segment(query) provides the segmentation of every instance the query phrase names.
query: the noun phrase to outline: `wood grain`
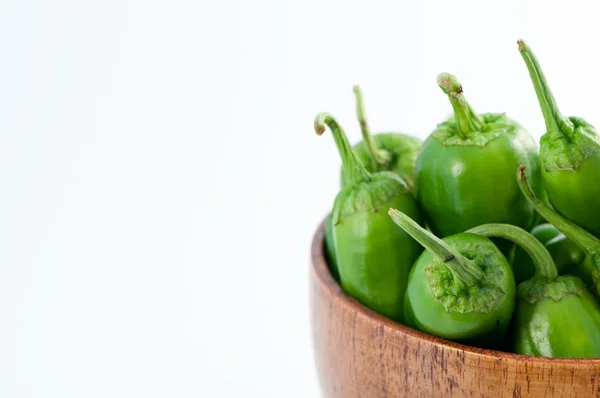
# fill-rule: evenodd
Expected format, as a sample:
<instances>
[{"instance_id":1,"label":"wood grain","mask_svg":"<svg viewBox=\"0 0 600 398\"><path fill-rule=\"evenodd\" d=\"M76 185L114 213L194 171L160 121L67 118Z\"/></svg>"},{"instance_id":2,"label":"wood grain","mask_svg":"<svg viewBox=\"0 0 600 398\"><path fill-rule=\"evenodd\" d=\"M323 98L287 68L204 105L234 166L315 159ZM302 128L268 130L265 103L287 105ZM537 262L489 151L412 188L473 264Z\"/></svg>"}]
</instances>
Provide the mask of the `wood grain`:
<instances>
[{"instance_id":1,"label":"wood grain","mask_svg":"<svg viewBox=\"0 0 600 398\"><path fill-rule=\"evenodd\" d=\"M316 368L323 396L327 398L434 397L600 397L600 359L555 359L525 356L465 346L431 336L396 323L373 312L345 294L329 273L324 254L324 222L322 222L313 238L311 254L311 322Z\"/></svg>"}]
</instances>

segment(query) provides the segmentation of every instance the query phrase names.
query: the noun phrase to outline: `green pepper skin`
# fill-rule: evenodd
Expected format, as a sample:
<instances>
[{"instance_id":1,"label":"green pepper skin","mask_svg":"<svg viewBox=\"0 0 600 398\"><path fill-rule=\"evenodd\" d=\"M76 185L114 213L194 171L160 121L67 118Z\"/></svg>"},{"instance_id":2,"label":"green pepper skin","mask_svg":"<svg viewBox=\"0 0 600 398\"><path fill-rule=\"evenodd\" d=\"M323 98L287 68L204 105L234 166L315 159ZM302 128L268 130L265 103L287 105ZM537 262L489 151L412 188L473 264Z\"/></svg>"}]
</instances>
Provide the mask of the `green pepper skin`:
<instances>
[{"instance_id":1,"label":"green pepper skin","mask_svg":"<svg viewBox=\"0 0 600 398\"><path fill-rule=\"evenodd\" d=\"M556 227L549 223L543 223L545 224L540 224L535 227L531 230L531 234L539 241L544 245L548 242L561 234L559 230Z\"/></svg>"},{"instance_id":2,"label":"green pepper skin","mask_svg":"<svg viewBox=\"0 0 600 398\"><path fill-rule=\"evenodd\" d=\"M596 291L595 290L595 284L592 276L597 267L592 258L588 256L586 256L583 261L570 267L567 271L568 274L579 277L583 281L586 288L592 292Z\"/></svg>"},{"instance_id":3,"label":"green pepper skin","mask_svg":"<svg viewBox=\"0 0 600 398\"><path fill-rule=\"evenodd\" d=\"M515 252L514 258L512 262L514 275L516 283L518 284L532 277L535 273L535 269L532 260L524 250L522 247L517 246ZM544 224L539 224L531 230L531 234L541 243L545 245L548 241L561 234L552 224L546 223Z\"/></svg>"},{"instance_id":4,"label":"green pepper skin","mask_svg":"<svg viewBox=\"0 0 600 398\"><path fill-rule=\"evenodd\" d=\"M538 198L533 191L524 170L525 166L523 165L518 168L517 177L518 182L523 195L532 205L539 214L551 223L565 236L585 254L585 260L570 268L569 273L573 272L584 280L585 284L589 286L590 282L595 286L592 290L600 297L600 239L595 236L583 228L561 215L547 204Z\"/></svg>"},{"instance_id":5,"label":"green pepper skin","mask_svg":"<svg viewBox=\"0 0 600 398\"><path fill-rule=\"evenodd\" d=\"M329 214L326 219L325 228L325 252L328 265L333 278L339 283L340 279L339 271L337 263L337 254L335 248L335 244L333 234L332 218L332 214Z\"/></svg>"},{"instance_id":6,"label":"green pepper skin","mask_svg":"<svg viewBox=\"0 0 600 398\"><path fill-rule=\"evenodd\" d=\"M544 119L547 130L540 140L540 153L543 170L542 177L549 201L556 212L598 238L600 238L600 212L589 210L596 208L600 199L600 137L593 126L580 117L567 117L561 114L536 56L523 40L519 40L519 50L529 72Z\"/></svg>"},{"instance_id":7,"label":"green pepper skin","mask_svg":"<svg viewBox=\"0 0 600 398\"><path fill-rule=\"evenodd\" d=\"M375 311L395 321L403 322L404 295L411 267L422 251L418 243L403 231L395 226L386 211L391 207L400 209L417 222L422 223L421 215L412 196L406 190L407 194L400 195L385 203L381 203L375 211L367 210L355 213L333 227L337 249L337 254L342 288L352 296Z\"/></svg>"},{"instance_id":8,"label":"green pepper skin","mask_svg":"<svg viewBox=\"0 0 600 398\"><path fill-rule=\"evenodd\" d=\"M515 310L514 335L514 352L519 354L549 357L578 358L600 358L600 306L594 297L582 287L578 293L568 294L556 301L551 298L540 299L532 303L524 299L519 299Z\"/></svg>"},{"instance_id":9,"label":"green pepper skin","mask_svg":"<svg viewBox=\"0 0 600 398\"><path fill-rule=\"evenodd\" d=\"M559 275L565 274L568 271L573 267L583 262L586 257L583 251L576 245L562 234L547 242L545 246L551 254L557 268Z\"/></svg>"},{"instance_id":10,"label":"green pepper skin","mask_svg":"<svg viewBox=\"0 0 600 398\"><path fill-rule=\"evenodd\" d=\"M341 287L347 293L369 308L397 322L403 322L403 305L405 289L410 268L422 250L419 244L406 233L398 229L387 214L387 210L392 206L402 209L419 225L423 223L416 201L412 195L408 186L398 175L388 171L370 173L356 156L344 132L332 116L327 113L320 113L315 119L315 130L320 136L325 130L325 126L329 127L334 137L338 151L342 159L342 168L351 179L351 183L340 190L336 197L332 211L329 232L325 234L329 250L333 249L332 257L337 265Z\"/></svg>"},{"instance_id":11,"label":"green pepper skin","mask_svg":"<svg viewBox=\"0 0 600 398\"><path fill-rule=\"evenodd\" d=\"M489 142L483 147L475 146L445 145L432 135L425 141L417 161L416 170L416 183L418 191L418 199L424 211L428 223L435 234L442 237L458 233L481 224L492 223L506 223L516 225L528 231L537 221L537 214L522 196L514 177L516 168L524 163L529 167L538 195L543 195L538 156L535 143L527 133L517 128Z\"/></svg>"},{"instance_id":12,"label":"green pepper skin","mask_svg":"<svg viewBox=\"0 0 600 398\"><path fill-rule=\"evenodd\" d=\"M405 302L406 323L412 327L431 334L456 341L460 341L478 346L493 347L495 342L501 342L509 324L515 306L515 285L511 268L508 262L492 241L484 237L468 233L462 233L444 238L443 241L464 255L472 257L473 253L461 249L472 247L475 243L488 248L494 259L484 265L493 264L500 269L503 275L500 284L504 288L504 293L500 299L496 300L490 310L486 312L475 311L466 313L454 312L448 312L441 303L432 293L431 285L428 281L428 269L433 261L433 257L430 251L424 251L414 265L410 273Z\"/></svg>"},{"instance_id":13,"label":"green pepper skin","mask_svg":"<svg viewBox=\"0 0 600 398\"><path fill-rule=\"evenodd\" d=\"M535 269L535 276L517 285L517 303L512 324L513 332L513 351L519 354L553 357L598 357L600 353L600 306L585 288L581 279L570 275L559 276L556 267L550 254L543 244L530 234L515 226L503 224L486 224L467 231L489 237L494 236L510 240L524 249L532 259ZM524 171L520 167L518 181L523 182Z\"/></svg>"},{"instance_id":14,"label":"green pepper skin","mask_svg":"<svg viewBox=\"0 0 600 398\"><path fill-rule=\"evenodd\" d=\"M393 172L402 178L409 186L413 191L415 185L414 178L416 161L422 142L421 140L406 134L389 132L391 133L376 133L372 137L378 149L387 151L391 157L388 163L379 163L372 157L365 141L361 141L353 147L356 154L367 170L371 172L385 171L389 171ZM344 174L342 172L342 187L349 184L348 178L344 178Z\"/></svg>"},{"instance_id":15,"label":"green pepper skin","mask_svg":"<svg viewBox=\"0 0 600 398\"><path fill-rule=\"evenodd\" d=\"M589 210L597 208L600 201L600 159L600 151L579 164L576 170L548 170L544 168L542 173L544 185L551 204L561 215L590 232L596 237L600 237L600 212ZM544 160L548 155L547 146L542 140L541 155Z\"/></svg>"},{"instance_id":16,"label":"green pepper skin","mask_svg":"<svg viewBox=\"0 0 600 398\"><path fill-rule=\"evenodd\" d=\"M557 229L553 225L546 223L537 226L530 232L536 239L546 246L552 257L556 266L559 275L566 273L572 274L573 267L581 263L585 258L584 252ZM532 260L521 247L517 247L513 264L513 271L516 283L518 284L534 276L535 270Z\"/></svg>"},{"instance_id":17,"label":"green pepper skin","mask_svg":"<svg viewBox=\"0 0 600 398\"><path fill-rule=\"evenodd\" d=\"M544 197L537 144L530 134L516 122L503 114L486 113L479 115L474 112L464 98L462 87L453 75L441 74L437 82L448 96L454 109L455 115L437 126L423 144L416 163L416 175L417 197L428 223L435 235L443 237L459 233L479 225L490 223L501 223L512 224L529 231L538 222L539 216L522 195L515 180L515 171L521 164L525 164L537 195Z\"/></svg>"},{"instance_id":18,"label":"green pepper skin","mask_svg":"<svg viewBox=\"0 0 600 398\"><path fill-rule=\"evenodd\" d=\"M553 357L584 358L600 358L600 307L597 301L586 289L582 280L575 276L569 275L557 276L556 267L552 264L552 260L535 259L534 253L529 253L534 260L536 273L534 277L518 285L517 290L517 303L514 321L514 351L520 354ZM592 267L591 274L593 282L597 282L600 241L588 232L566 219L536 197L521 165L517 172L517 180L523 194L539 213L586 253ZM545 255L549 257L547 249Z\"/></svg>"},{"instance_id":19,"label":"green pepper skin","mask_svg":"<svg viewBox=\"0 0 600 398\"><path fill-rule=\"evenodd\" d=\"M405 301L405 321L407 325L431 334L475 346L499 349L502 345L515 305L515 283L510 265L498 247L487 237L467 232L440 239L400 211L391 207L389 214L393 221L427 249L419 257L410 272ZM492 230L501 232L516 227L503 225ZM528 234L520 229L517 234Z\"/></svg>"},{"instance_id":20,"label":"green pepper skin","mask_svg":"<svg viewBox=\"0 0 600 398\"><path fill-rule=\"evenodd\" d=\"M399 132L388 132L372 134L369 129L364 108L362 92L359 86L355 85L353 89L355 94L356 102L356 113L360 124L363 140L353 146L354 153L369 172L373 173L381 171L390 171L398 175L401 179L407 183L413 193L415 192L414 178L416 161L422 141L414 136ZM352 177L342 167L341 174L341 186L344 187L352 184Z\"/></svg>"}]
</instances>

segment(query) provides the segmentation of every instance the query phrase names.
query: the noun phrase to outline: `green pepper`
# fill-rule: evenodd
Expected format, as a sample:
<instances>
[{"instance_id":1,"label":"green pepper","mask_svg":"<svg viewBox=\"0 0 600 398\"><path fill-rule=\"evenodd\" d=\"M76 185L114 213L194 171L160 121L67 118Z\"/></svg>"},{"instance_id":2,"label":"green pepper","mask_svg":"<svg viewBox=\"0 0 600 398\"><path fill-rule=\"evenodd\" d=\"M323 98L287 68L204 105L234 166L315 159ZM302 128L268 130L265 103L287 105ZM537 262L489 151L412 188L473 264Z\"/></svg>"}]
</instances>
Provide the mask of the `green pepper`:
<instances>
[{"instance_id":1,"label":"green pepper","mask_svg":"<svg viewBox=\"0 0 600 398\"><path fill-rule=\"evenodd\" d=\"M320 136L325 130L325 126L329 127L334 137L337 148L342 159L342 166L351 178L351 183L337 194L332 211L332 238L342 288L349 294L371 309L395 321L402 322L404 294L410 268L422 250L419 244L407 234L397 228L387 215L387 209L392 206L400 208L417 222L422 223L420 212L407 184L397 175L388 171L370 173L356 156L344 132L333 117L327 113L320 113L315 118L315 130Z\"/></svg>"},{"instance_id":2,"label":"green pepper","mask_svg":"<svg viewBox=\"0 0 600 398\"><path fill-rule=\"evenodd\" d=\"M538 61L531 49L522 41L518 41L519 49L527 67L545 120L546 132L540 139L540 151L543 182L550 204L559 214L583 228L597 237L600 237L600 212L589 211L597 207L600 199L600 138L593 126L580 117L566 117L561 114Z\"/></svg>"},{"instance_id":3,"label":"green pepper","mask_svg":"<svg viewBox=\"0 0 600 398\"><path fill-rule=\"evenodd\" d=\"M422 143L420 139L404 133L396 132L388 132L373 134L370 133L364 109L362 93L359 86L355 85L353 89L356 97L356 109L357 115L361 128L363 139L353 147L357 156L369 172L387 171L391 171L399 175L414 191L414 173L416 160L420 147ZM346 174L342 168L342 187L352 183L352 176Z\"/></svg>"},{"instance_id":4,"label":"green pepper","mask_svg":"<svg viewBox=\"0 0 600 398\"><path fill-rule=\"evenodd\" d=\"M337 263L337 255L335 251L335 247L333 235L332 214L330 213L327 217L325 223L325 253L327 262L331 273L334 279L339 283L340 279L339 271Z\"/></svg>"},{"instance_id":5,"label":"green pepper","mask_svg":"<svg viewBox=\"0 0 600 398\"><path fill-rule=\"evenodd\" d=\"M551 240L555 238L561 234L559 230L550 223L543 223L545 224L540 224L533 228L530 233L539 241L543 244L545 244Z\"/></svg>"},{"instance_id":6,"label":"green pepper","mask_svg":"<svg viewBox=\"0 0 600 398\"><path fill-rule=\"evenodd\" d=\"M561 275L565 273L570 273L571 268L578 265L583 262L585 258L585 254L575 243L568 239L562 232L561 234L547 242L545 245L552 257L557 268L558 273Z\"/></svg>"},{"instance_id":7,"label":"green pepper","mask_svg":"<svg viewBox=\"0 0 600 398\"><path fill-rule=\"evenodd\" d=\"M570 273L572 267L581 263L584 259L585 255L581 249L551 224L545 223L537 226L532 229L531 233L540 243L544 244L546 248L550 253L552 257L559 274ZM517 247L513 264L513 272L515 276L515 281L518 284L534 276L535 270L533 263L528 255L521 247Z\"/></svg>"},{"instance_id":8,"label":"green pepper","mask_svg":"<svg viewBox=\"0 0 600 398\"><path fill-rule=\"evenodd\" d=\"M476 346L495 348L501 345L512 315L515 303L515 283L510 265L504 256L492 241L487 238L469 233L460 233L440 239L420 226L409 217L396 209L391 208L388 212L393 221L427 249L417 260L410 272L404 305L407 325L430 334Z\"/></svg>"},{"instance_id":9,"label":"green pepper","mask_svg":"<svg viewBox=\"0 0 600 398\"><path fill-rule=\"evenodd\" d=\"M595 284L592 276L594 272L597 267L591 257L585 256L585 260L581 262L572 266L568 269L568 273L575 276L579 277L583 281L586 288L587 289L595 293L596 289Z\"/></svg>"},{"instance_id":10,"label":"green pepper","mask_svg":"<svg viewBox=\"0 0 600 398\"><path fill-rule=\"evenodd\" d=\"M540 217L538 222L537 225L548 224L547 220L546 220L542 217Z\"/></svg>"},{"instance_id":11,"label":"green pepper","mask_svg":"<svg viewBox=\"0 0 600 398\"><path fill-rule=\"evenodd\" d=\"M532 277L535 271L533 264L528 254L519 246L516 246L514 257L511 263L513 264L513 271L516 283L518 284ZM539 224L533 228L530 232L534 237L544 245L553 238L562 234L551 224L545 223L543 224Z\"/></svg>"},{"instance_id":12,"label":"green pepper","mask_svg":"<svg viewBox=\"0 0 600 398\"><path fill-rule=\"evenodd\" d=\"M593 296L586 290L581 279L571 275L558 276L556 267L548 250L535 238L525 231L515 226L504 224L488 224L476 227L468 231L487 237L496 237L510 240L520 246L531 256L535 269L535 275L517 286L517 300L513 322L513 351L518 354L551 357L587 358L600 356L600 306Z\"/></svg>"},{"instance_id":13,"label":"green pepper","mask_svg":"<svg viewBox=\"0 0 600 398\"><path fill-rule=\"evenodd\" d=\"M437 126L424 143L417 159L416 174L417 197L427 222L434 234L443 237L462 232L472 227L487 223L509 223L529 230L537 223L539 216L521 195L514 177L514 171L522 163L526 164L538 195L543 196L537 143L523 127L503 114L489 113L477 114L466 101L462 87L455 77L446 73L438 75L438 85L448 96L455 115Z\"/></svg>"},{"instance_id":14,"label":"green pepper","mask_svg":"<svg viewBox=\"0 0 600 398\"><path fill-rule=\"evenodd\" d=\"M521 165L518 170L517 178L519 185L524 197L532 204L538 213L551 223L572 242L587 256L585 260L569 269L570 273L578 275L587 283L591 281L594 286L594 290L600 295L600 240L586 230L562 216L541 200L537 198L528 181L525 171L525 166Z\"/></svg>"},{"instance_id":15,"label":"green pepper","mask_svg":"<svg viewBox=\"0 0 600 398\"><path fill-rule=\"evenodd\" d=\"M590 292L586 290L581 279L574 276L560 276L551 282L541 282L537 279L526 282L519 286L519 302L515 312L514 351L519 354L552 357L585 358L600 358L600 308L596 300Z\"/></svg>"}]
</instances>

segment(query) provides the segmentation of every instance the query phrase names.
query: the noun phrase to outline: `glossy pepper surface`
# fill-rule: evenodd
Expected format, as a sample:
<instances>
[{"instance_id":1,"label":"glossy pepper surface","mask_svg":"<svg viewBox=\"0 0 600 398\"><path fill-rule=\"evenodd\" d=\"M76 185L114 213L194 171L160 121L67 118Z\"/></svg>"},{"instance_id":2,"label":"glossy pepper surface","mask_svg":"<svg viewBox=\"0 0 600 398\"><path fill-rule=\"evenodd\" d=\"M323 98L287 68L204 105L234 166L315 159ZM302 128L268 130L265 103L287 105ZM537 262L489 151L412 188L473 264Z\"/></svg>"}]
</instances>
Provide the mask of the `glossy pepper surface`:
<instances>
[{"instance_id":1,"label":"glossy pepper surface","mask_svg":"<svg viewBox=\"0 0 600 398\"><path fill-rule=\"evenodd\" d=\"M593 296L585 289L582 280L572 275L559 276L550 254L538 240L523 230L515 226L503 224L489 224L473 228L469 231L488 237L497 237L510 240L521 246L533 259L536 272L534 276L517 286L517 298L513 326L513 351L519 354L552 357L591 358L600 356L600 307Z\"/></svg>"},{"instance_id":2,"label":"glossy pepper surface","mask_svg":"<svg viewBox=\"0 0 600 398\"><path fill-rule=\"evenodd\" d=\"M482 347L494 348L500 345L509 324L515 303L515 283L509 263L492 241L484 237L468 233L461 233L440 239L420 226L409 217L394 208L388 212L395 223L410 234L426 248L414 265L411 271L406 292L405 307L406 325L437 336Z\"/></svg>"},{"instance_id":3,"label":"glossy pepper surface","mask_svg":"<svg viewBox=\"0 0 600 398\"><path fill-rule=\"evenodd\" d=\"M577 275L581 277L587 285L592 284L596 292L600 295L600 240L584 229L559 214L546 204L537 198L530 185L524 170L525 166L521 166L518 170L518 182L524 196L535 208L543 217L551 223L573 243L579 247L586 256L585 260L569 269L569 273Z\"/></svg>"},{"instance_id":4,"label":"glossy pepper surface","mask_svg":"<svg viewBox=\"0 0 600 398\"><path fill-rule=\"evenodd\" d=\"M594 235L600 238L600 212L589 211L597 207L600 201L600 139L595 128L580 117L566 117L561 114L538 61L532 50L523 41L519 41L519 50L527 67L545 120L546 130L540 141L540 152L544 185L550 203L557 212Z\"/></svg>"},{"instance_id":5,"label":"glossy pepper surface","mask_svg":"<svg viewBox=\"0 0 600 398\"><path fill-rule=\"evenodd\" d=\"M434 234L442 237L462 232L472 227L487 223L504 223L513 224L529 230L537 223L539 216L521 194L514 177L515 171L520 164L526 164L538 196L543 196L537 143L518 123L501 113L491 113L477 114L466 101L462 87L454 76L444 73L438 76L438 85L448 96L454 111L454 116L437 126L424 143L417 159L416 170L417 197L429 225Z\"/></svg>"},{"instance_id":6,"label":"glossy pepper surface","mask_svg":"<svg viewBox=\"0 0 600 398\"><path fill-rule=\"evenodd\" d=\"M575 276L579 277L584 283L586 288L593 293L598 291L595 283L593 277L597 268L597 266L592 258L587 255L584 260L580 263L572 266L568 269L568 273ZM598 294L600 295L600 291Z\"/></svg>"},{"instance_id":7,"label":"glossy pepper surface","mask_svg":"<svg viewBox=\"0 0 600 398\"><path fill-rule=\"evenodd\" d=\"M553 282L545 283L542 288L532 282L528 285L520 286L519 293L519 303L515 313L514 352L521 354L552 357L589 358L600 358L600 308L595 298L584 287L581 279L571 276L563 276Z\"/></svg>"},{"instance_id":8,"label":"glossy pepper surface","mask_svg":"<svg viewBox=\"0 0 600 398\"><path fill-rule=\"evenodd\" d=\"M545 244L551 240L555 238L561 234L559 230L550 223L544 223L538 225L531 230L531 234L539 241L543 244Z\"/></svg>"},{"instance_id":9,"label":"glossy pepper surface","mask_svg":"<svg viewBox=\"0 0 600 398\"><path fill-rule=\"evenodd\" d=\"M583 262L585 258L585 254L575 243L570 240L555 227L549 223L537 225L531 230L531 234L546 247L552 257L559 274L570 273L572 267L576 266ZM533 277L535 272L535 268L532 261L525 251L521 248L517 247L513 263L513 271L515 278L517 284Z\"/></svg>"},{"instance_id":10,"label":"glossy pepper surface","mask_svg":"<svg viewBox=\"0 0 600 398\"><path fill-rule=\"evenodd\" d=\"M368 172L354 153L346 137L344 132L332 116L326 113L320 113L315 119L315 130L320 136L325 130L325 126L329 127L333 135L342 160L342 166L349 174L353 183L343 188L336 197L332 212L331 231L341 286L346 292L371 309L391 319L401 322L403 318L403 301L409 271L411 266L422 250L419 244L407 234L396 227L387 214L387 208L392 207L400 208L419 223L423 223L415 200L411 194L408 185L397 175L388 171L372 173Z\"/></svg>"},{"instance_id":11,"label":"glossy pepper surface","mask_svg":"<svg viewBox=\"0 0 600 398\"><path fill-rule=\"evenodd\" d=\"M416 160L422 141L415 137L404 133L396 132L387 132L371 134L368 125L364 108L362 92L359 86L354 86L354 91L356 99L356 110L361 129L363 139L358 144L354 145L354 150L356 155L368 171L372 172L385 171L392 171L401 177L408 185L414 191L414 173ZM342 170L342 187L352 183L352 176Z\"/></svg>"}]
</instances>

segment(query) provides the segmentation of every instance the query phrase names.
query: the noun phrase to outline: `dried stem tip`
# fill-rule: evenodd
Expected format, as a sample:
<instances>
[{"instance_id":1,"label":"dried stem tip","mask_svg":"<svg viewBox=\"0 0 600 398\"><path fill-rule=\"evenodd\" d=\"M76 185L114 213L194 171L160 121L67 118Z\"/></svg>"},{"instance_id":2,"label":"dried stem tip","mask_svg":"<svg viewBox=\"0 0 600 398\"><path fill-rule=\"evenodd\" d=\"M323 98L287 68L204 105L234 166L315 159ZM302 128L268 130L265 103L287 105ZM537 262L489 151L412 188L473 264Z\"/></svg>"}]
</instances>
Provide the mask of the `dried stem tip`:
<instances>
[{"instance_id":1,"label":"dried stem tip","mask_svg":"<svg viewBox=\"0 0 600 398\"><path fill-rule=\"evenodd\" d=\"M456 77L451 74L447 73L442 73L438 75L437 80L438 86L442 89L445 94L455 96L460 95L463 91L462 86Z\"/></svg>"}]
</instances>

